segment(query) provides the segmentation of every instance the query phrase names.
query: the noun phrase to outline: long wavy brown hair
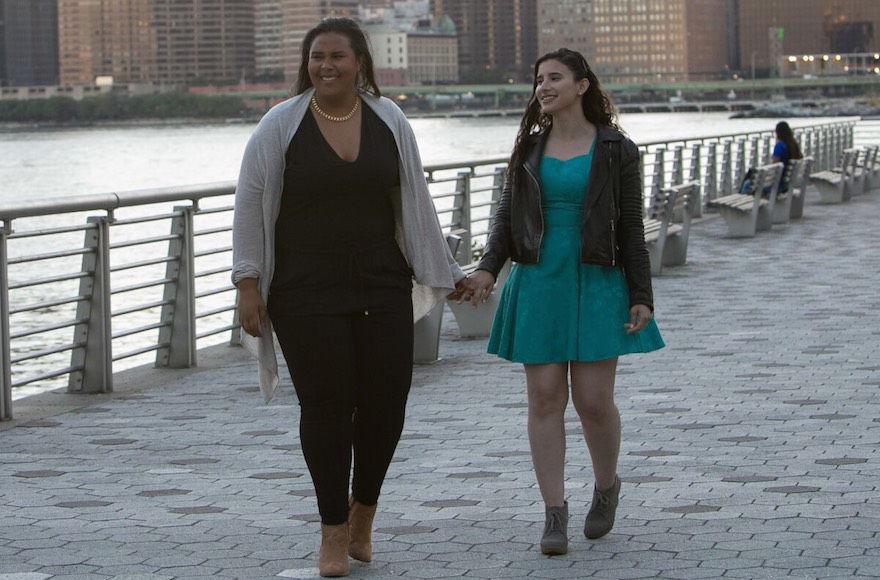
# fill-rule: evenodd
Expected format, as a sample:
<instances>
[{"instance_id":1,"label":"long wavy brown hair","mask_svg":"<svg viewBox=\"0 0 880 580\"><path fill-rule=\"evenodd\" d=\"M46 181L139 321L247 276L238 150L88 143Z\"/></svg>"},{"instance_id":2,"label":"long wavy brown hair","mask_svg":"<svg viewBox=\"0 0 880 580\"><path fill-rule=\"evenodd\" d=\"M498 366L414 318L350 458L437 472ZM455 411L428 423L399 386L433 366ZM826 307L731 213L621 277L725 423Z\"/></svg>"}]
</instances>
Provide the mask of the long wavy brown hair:
<instances>
[{"instance_id":1,"label":"long wavy brown hair","mask_svg":"<svg viewBox=\"0 0 880 580\"><path fill-rule=\"evenodd\" d=\"M550 60L557 60L573 72L575 83L585 78L589 81L588 89L581 98L581 106L587 120L595 126L606 126L619 130L616 111L609 96L603 90L598 79L585 58L581 53L566 48L562 48L539 57L534 66L534 78L532 95L522 118L508 168L508 176L513 177L516 168L522 165L525 157L526 141L534 131L552 128L552 116L541 113L540 106L536 96L538 69L543 62Z\"/></svg>"},{"instance_id":2,"label":"long wavy brown hair","mask_svg":"<svg viewBox=\"0 0 880 580\"><path fill-rule=\"evenodd\" d=\"M775 128L776 138L785 143L788 148L790 159L802 159L803 156L800 147L790 126L786 121L780 121Z\"/></svg>"},{"instance_id":3,"label":"long wavy brown hair","mask_svg":"<svg viewBox=\"0 0 880 580\"><path fill-rule=\"evenodd\" d=\"M374 65L368 42L362 30L356 22L349 18L327 18L308 31L302 42L301 59L295 95L301 94L314 85L308 73L308 65L312 43L318 35L326 33L337 33L347 37L359 64L359 70L356 83L357 88L371 93L376 96L382 96L375 78Z\"/></svg>"}]
</instances>

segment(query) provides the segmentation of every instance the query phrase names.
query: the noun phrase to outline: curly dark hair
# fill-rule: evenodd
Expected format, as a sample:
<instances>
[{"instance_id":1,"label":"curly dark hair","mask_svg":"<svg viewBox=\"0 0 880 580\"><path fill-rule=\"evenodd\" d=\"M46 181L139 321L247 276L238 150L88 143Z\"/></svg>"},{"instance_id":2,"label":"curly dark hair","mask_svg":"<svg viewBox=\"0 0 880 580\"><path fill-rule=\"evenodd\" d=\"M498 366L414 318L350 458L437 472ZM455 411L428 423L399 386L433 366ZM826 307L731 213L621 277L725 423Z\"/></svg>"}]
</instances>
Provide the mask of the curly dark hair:
<instances>
[{"instance_id":1,"label":"curly dark hair","mask_svg":"<svg viewBox=\"0 0 880 580\"><path fill-rule=\"evenodd\" d=\"M299 70L295 95L301 94L314 85L308 73L308 63L312 44L317 36L326 33L336 33L347 37L359 64L359 71L356 83L357 88L371 93L377 96L382 96L375 78L374 66L367 38L357 23L349 18L327 18L308 31L303 40L301 50L301 61Z\"/></svg>"},{"instance_id":2,"label":"curly dark hair","mask_svg":"<svg viewBox=\"0 0 880 580\"><path fill-rule=\"evenodd\" d=\"M536 96L538 69L543 62L550 60L557 60L573 72L576 83L585 78L589 81L588 91L581 97L581 104L586 120L597 126L606 126L619 130L616 112L609 96L602 89L598 79L585 58L581 53L566 48L562 48L539 57L534 66L534 80L532 94L523 116L508 167L508 176L512 177L515 171L524 161L526 140L536 130L552 128L552 116L541 113L540 106Z\"/></svg>"}]
</instances>

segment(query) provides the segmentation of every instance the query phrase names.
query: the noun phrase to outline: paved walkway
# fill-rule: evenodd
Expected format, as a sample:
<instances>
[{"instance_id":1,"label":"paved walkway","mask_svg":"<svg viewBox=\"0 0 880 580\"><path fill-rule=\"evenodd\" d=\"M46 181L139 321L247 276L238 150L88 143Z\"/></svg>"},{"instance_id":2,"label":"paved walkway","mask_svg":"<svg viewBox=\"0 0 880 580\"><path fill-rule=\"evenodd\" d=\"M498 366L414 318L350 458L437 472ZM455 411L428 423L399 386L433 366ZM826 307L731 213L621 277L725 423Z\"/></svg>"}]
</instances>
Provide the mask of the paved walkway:
<instances>
[{"instance_id":1,"label":"paved walkway","mask_svg":"<svg viewBox=\"0 0 880 580\"><path fill-rule=\"evenodd\" d=\"M440 363L417 368L405 433L381 497L373 564L353 567L353 578L455 578L837 578L880 576L880 354L880 254L877 243L880 193L842 206L808 205L806 220L744 241L726 240L721 220L704 221L692 233L690 263L655 280L658 318L669 347L658 353L624 359L617 395L625 426L620 471L625 486L614 533L588 543L579 532L591 494L592 476L576 416L569 411L567 489L572 509L571 548L568 556L548 559L535 550L544 516L528 453L522 369L484 355L485 340L458 340L447 323ZM2 426L0 442L0 579L179 578L205 576L256 578L314 576L317 541L316 505L297 441L297 414L289 383L272 406L263 406L254 386L255 371L241 351L223 348L208 353L199 372L148 371L129 379L129 386L110 396L47 395L49 416ZM19 403L16 410L27 414L40 405Z\"/></svg>"}]
</instances>

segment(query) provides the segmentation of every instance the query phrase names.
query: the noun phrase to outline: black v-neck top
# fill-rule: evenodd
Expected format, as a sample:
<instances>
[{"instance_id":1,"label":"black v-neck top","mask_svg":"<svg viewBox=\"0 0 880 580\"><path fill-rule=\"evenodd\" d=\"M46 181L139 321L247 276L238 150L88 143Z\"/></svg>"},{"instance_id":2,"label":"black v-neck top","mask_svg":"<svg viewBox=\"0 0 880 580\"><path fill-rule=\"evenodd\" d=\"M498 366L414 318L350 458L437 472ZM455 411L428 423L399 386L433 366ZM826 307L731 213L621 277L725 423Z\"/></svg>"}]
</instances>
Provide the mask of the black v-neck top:
<instances>
[{"instance_id":1,"label":"black v-neck top","mask_svg":"<svg viewBox=\"0 0 880 580\"><path fill-rule=\"evenodd\" d=\"M341 159L325 139L310 108L304 117L288 147L279 215L275 230L276 267L270 290L273 300L283 299L285 310L303 314L335 314L376 308L382 290L397 289L411 291L411 272L395 240L395 221L391 196L400 184L398 152L392 132L368 106L362 106L361 139L358 157L352 163Z\"/></svg>"}]
</instances>

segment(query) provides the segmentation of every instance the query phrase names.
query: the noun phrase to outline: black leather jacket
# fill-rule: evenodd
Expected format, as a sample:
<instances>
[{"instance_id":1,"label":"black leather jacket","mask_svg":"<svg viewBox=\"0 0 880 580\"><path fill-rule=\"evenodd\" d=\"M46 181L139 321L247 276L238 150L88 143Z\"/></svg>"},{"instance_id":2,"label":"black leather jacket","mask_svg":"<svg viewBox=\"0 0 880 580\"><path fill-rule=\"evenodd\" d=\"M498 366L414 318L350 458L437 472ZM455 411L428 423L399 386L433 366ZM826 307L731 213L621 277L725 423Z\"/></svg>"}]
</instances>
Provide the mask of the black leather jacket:
<instances>
[{"instance_id":1,"label":"black leather jacket","mask_svg":"<svg viewBox=\"0 0 880 580\"><path fill-rule=\"evenodd\" d=\"M643 304L654 310L649 259L644 240L642 184L638 147L620 132L609 127L599 127L597 134L583 216L581 262L611 267L622 267L628 284L630 305ZM544 228L539 168L549 132L543 131L530 136L525 161L506 182L492 225L484 255L477 267L496 276L508 258L523 264L533 264L539 261Z\"/></svg>"}]
</instances>

